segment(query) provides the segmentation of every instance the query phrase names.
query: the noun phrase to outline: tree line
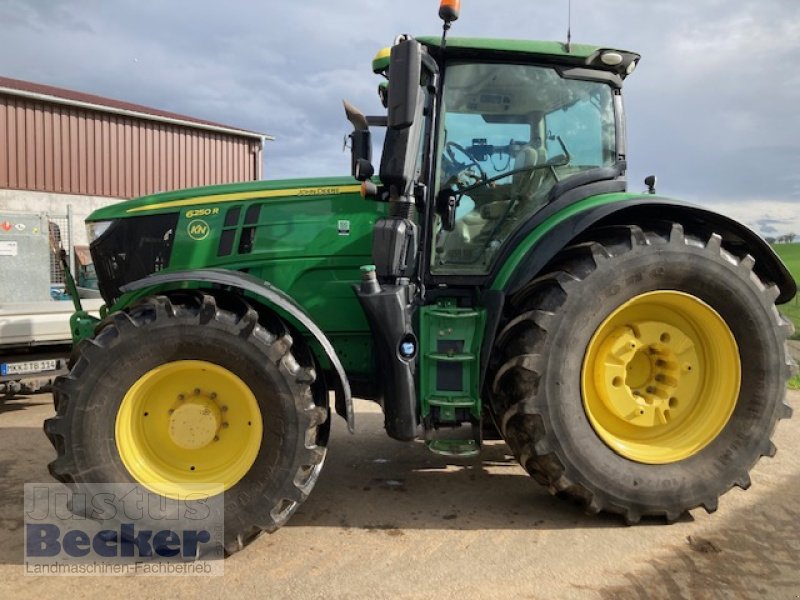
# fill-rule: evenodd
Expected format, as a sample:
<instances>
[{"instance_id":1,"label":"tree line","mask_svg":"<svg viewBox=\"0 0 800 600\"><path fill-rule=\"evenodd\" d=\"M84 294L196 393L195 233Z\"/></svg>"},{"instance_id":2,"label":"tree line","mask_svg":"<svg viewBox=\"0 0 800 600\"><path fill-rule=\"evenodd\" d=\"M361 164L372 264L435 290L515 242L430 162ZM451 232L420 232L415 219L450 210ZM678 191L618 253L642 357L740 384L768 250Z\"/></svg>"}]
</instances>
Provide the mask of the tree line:
<instances>
[{"instance_id":1,"label":"tree line","mask_svg":"<svg viewBox=\"0 0 800 600\"><path fill-rule=\"evenodd\" d=\"M769 244L782 243L792 243L796 237L796 233L791 233L775 237L765 237L765 242L766 240Z\"/></svg>"}]
</instances>

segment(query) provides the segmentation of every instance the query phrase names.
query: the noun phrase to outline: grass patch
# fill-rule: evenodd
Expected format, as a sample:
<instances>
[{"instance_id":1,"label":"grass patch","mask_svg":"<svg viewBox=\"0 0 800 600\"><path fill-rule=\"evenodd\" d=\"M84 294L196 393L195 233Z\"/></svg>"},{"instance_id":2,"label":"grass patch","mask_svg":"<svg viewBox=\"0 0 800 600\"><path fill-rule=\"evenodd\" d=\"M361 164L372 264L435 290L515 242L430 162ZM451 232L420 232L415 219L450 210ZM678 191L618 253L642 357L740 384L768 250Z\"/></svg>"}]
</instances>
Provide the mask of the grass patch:
<instances>
[{"instance_id":1,"label":"grass patch","mask_svg":"<svg viewBox=\"0 0 800 600\"><path fill-rule=\"evenodd\" d=\"M800 374L792 376L787 383L787 387L792 390L800 390Z\"/></svg>"},{"instance_id":2,"label":"grass patch","mask_svg":"<svg viewBox=\"0 0 800 600\"><path fill-rule=\"evenodd\" d=\"M772 247L785 264L796 281L800 281L800 243L773 244ZM800 339L800 301L796 297L787 303L778 307L781 312L793 321L796 330L791 339ZM800 389L799 387L790 389Z\"/></svg>"},{"instance_id":3,"label":"grass patch","mask_svg":"<svg viewBox=\"0 0 800 600\"><path fill-rule=\"evenodd\" d=\"M778 306L779 311L787 317L792 320L795 326L795 332L790 338L796 340L800 339L800 302L799 304L796 298L783 305Z\"/></svg>"},{"instance_id":4,"label":"grass patch","mask_svg":"<svg viewBox=\"0 0 800 600\"><path fill-rule=\"evenodd\" d=\"M773 244L772 247L785 264L796 280L800 275L800 243L782 243L780 244Z\"/></svg>"}]
</instances>

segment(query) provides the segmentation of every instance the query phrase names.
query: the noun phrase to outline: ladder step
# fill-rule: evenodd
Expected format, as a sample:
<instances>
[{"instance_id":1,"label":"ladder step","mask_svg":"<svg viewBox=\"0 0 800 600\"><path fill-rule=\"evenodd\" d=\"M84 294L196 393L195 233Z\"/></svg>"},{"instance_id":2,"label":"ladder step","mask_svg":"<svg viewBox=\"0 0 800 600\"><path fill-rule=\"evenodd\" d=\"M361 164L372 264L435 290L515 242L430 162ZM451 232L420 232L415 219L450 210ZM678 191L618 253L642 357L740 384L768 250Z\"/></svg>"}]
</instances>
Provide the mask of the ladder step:
<instances>
[{"instance_id":1,"label":"ladder step","mask_svg":"<svg viewBox=\"0 0 800 600\"><path fill-rule=\"evenodd\" d=\"M432 406L455 407L471 408L477 404L476 400L468 397L440 397L434 396L428 398L428 404Z\"/></svg>"},{"instance_id":2,"label":"ladder step","mask_svg":"<svg viewBox=\"0 0 800 600\"><path fill-rule=\"evenodd\" d=\"M436 353L430 353L425 355L426 357L436 361L447 362L470 362L476 360L476 355L465 353L454 354Z\"/></svg>"},{"instance_id":3,"label":"ladder step","mask_svg":"<svg viewBox=\"0 0 800 600\"><path fill-rule=\"evenodd\" d=\"M480 451L480 446L476 440L460 440L440 439L427 441L426 444L429 450L437 454L448 456L460 456L465 457L478 455Z\"/></svg>"},{"instance_id":4,"label":"ladder step","mask_svg":"<svg viewBox=\"0 0 800 600\"><path fill-rule=\"evenodd\" d=\"M478 317L480 313L476 311L470 311L448 312L432 309L428 311L429 316L430 315L442 318L456 319L465 318L473 318Z\"/></svg>"}]
</instances>

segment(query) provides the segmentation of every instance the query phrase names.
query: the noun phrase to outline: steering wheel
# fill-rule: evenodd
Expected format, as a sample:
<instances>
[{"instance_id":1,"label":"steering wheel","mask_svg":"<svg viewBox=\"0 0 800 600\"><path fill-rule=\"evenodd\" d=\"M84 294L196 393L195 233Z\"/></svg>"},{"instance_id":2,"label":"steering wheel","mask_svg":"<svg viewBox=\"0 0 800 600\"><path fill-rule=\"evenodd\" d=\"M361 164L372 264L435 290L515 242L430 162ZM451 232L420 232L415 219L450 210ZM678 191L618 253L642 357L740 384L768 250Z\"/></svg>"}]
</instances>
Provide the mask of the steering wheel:
<instances>
[{"instance_id":1,"label":"steering wheel","mask_svg":"<svg viewBox=\"0 0 800 600\"><path fill-rule=\"evenodd\" d=\"M466 186L458 185L459 177L463 174L471 176L476 180L486 181L489 178L478 162L464 147L457 143L449 140L445 145L445 153L453 166L457 168L450 177L455 183L457 188ZM462 154L467 157L468 163L462 163L457 160L454 155L454 150L458 150ZM477 170L479 175L477 175L470 170L473 166Z\"/></svg>"}]
</instances>

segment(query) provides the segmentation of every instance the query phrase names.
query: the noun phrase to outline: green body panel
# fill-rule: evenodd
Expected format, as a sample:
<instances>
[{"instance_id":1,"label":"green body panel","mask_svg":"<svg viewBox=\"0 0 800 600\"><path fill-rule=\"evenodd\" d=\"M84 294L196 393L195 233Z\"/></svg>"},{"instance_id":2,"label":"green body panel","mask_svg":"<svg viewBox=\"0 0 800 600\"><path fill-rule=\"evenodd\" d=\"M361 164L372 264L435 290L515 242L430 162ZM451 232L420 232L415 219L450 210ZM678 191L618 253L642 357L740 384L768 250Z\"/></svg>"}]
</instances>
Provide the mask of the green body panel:
<instances>
[{"instance_id":1,"label":"green body panel","mask_svg":"<svg viewBox=\"0 0 800 600\"><path fill-rule=\"evenodd\" d=\"M431 407L438 407L439 422L457 422L456 409L461 408L469 409L473 419L480 420L481 404L479 385L480 375L480 355L486 319L486 309L458 308L453 300L440 300L437 304L421 307L419 319L420 357L419 361L420 371L419 382L420 414L423 419L431 414Z\"/></svg>"},{"instance_id":2,"label":"green body panel","mask_svg":"<svg viewBox=\"0 0 800 600\"><path fill-rule=\"evenodd\" d=\"M555 227L564 221L584 211L603 205L621 201L641 196L636 194L624 193L611 193L587 197L572 204L548 218L532 231L517 246L503 264L489 287L493 290L504 290L510 279L528 252Z\"/></svg>"},{"instance_id":3,"label":"green body panel","mask_svg":"<svg viewBox=\"0 0 800 600\"><path fill-rule=\"evenodd\" d=\"M161 272L208 268L243 270L258 278L268 281L294 299L329 337L348 373L372 373L374 369L370 330L353 290L360 277L359 266L371 262L372 231L376 220L384 215L386 204L363 200L358 191L360 184L349 178L327 178L293 181L252 182L179 191L145 197L101 209L90 215L89 220L98 221L157 213L179 213L169 268ZM250 228L254 229L252 247L246 252L240 252L240 244ZM222 235L232 237L230 254L219 257ZM112 309L118 310L141 296L142 292L122 297ZM248 224L248 209L261 206L257 221ZM226 227L226 215L238 208L238 218L232 221L233 211Z\"/></svg>"}]
</instances>

